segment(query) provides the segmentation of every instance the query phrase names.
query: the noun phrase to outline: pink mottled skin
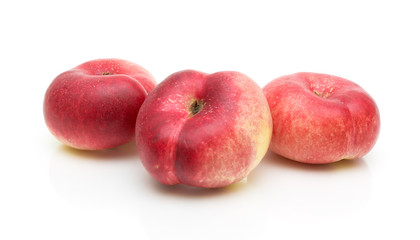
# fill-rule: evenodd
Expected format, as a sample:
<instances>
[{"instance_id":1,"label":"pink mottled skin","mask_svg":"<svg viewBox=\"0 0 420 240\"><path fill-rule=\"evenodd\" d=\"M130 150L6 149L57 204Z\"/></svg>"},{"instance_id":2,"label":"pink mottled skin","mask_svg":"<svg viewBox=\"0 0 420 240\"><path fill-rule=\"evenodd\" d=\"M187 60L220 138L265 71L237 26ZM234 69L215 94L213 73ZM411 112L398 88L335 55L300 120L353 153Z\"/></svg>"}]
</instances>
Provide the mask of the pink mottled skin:
<instances>
[{"instance_id":1,"label":"pink mottled skin","mask_svg":"<svg viewBox=\"0 0 420 240\"><path fill-rule=\"evenodd\" d=\"M260 87L248 77L238 72L220 72L212 74L207 74L191 70L186 70L171 75L156 87L150 94L139 111L136 127L136 137L139 154L144 166L153 177L162 183L170 185L181 183L198 187L213 188L226 186L245 178L252 169L256 167L268 149L272 130L272 125L269 107Z\"/></svg>"},{"instance_id":2,"label":"pink mottled skin","mask_svg":"<svg viewBox=\"0 0 420 240\"><path fill-rule=\"evenodd\" d=\"M44 99L44 115L47 126L53 135L59 140L65 144L78 149L91 150L109 149L131 141L134 137L137 113L147 94L157 84L150 73L139 65L120 59L99 59L84 63L72 69L61 74L55 78L47 90Z\"/></svg>"},{"instance_id":3,"label":"pink mottled skin","mask_svg":"<svg viewBox=\"0 0 420 240\"><path fill-rule=\"evenodd\" d=\"M379 111L373 99L359 85L340 77L323 74L311 73L297 73L291 75L283 76L272 81L263 88L264 93L270 106L273 120L273 133L270 148L273 152L290 159L301 162L315 164L322 164L334 162L344 159L355 159L363 157L372 149L379 135L380 125Z\"/></svg>"}]
</instances>

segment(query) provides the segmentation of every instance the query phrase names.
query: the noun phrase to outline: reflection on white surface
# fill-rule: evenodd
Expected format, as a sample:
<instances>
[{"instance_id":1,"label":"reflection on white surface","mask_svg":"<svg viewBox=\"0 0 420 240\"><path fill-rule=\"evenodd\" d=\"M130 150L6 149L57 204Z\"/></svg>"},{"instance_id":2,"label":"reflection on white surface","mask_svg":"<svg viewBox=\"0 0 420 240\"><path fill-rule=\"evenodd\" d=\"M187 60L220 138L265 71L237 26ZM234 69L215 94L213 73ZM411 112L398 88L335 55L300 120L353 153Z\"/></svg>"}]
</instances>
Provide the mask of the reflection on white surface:
<instances>
[{"instance_id":1,"label":"reflection on white surface","mask_svg":"<svg viewBox=\"0 0 420 240\"><path fill-rule=\"evenodd\" d=\"M137 192L133 183L139 182L139 175L141 164L138 159L134 141L114 149L99 151L83 151L74 149L60 144L51 157L50 166L50 172L51 184L59 195L63 198L73 203L87 205L91 207L110 207L127 206L127 201L131 201Z\"/></svg>"},{"instance_id":2,"label":"reflection on white surface","mask_svg":"<svg viewBox=\"0 0 420 240\"><path fill-rule=\"evenodd\" d=\"M323 165L313 165L305 164L285 159L271 152L268 152L262 164L260 174L264 173L264 187L270 197L270 204L288 215L297 217L299 220L302 216L311 217L338 215L354 213L354 211L361 210L368 202L371 191L371 177L369 169L363 159L353 160L343 160L335 163Z\"/></svg>"},{"instance_id":3,"label":"reflection on white surface","mask_svg":"<svg viewBox=\"0 0 420 240\"><path fill-rule=\"evenodd\" d=\"M369 170L363 159L352 161L344 161L327 165L308 165L288 160L269 152L258 167L248 176L247 180L222 189L199 189L183 185L165 186L152 179L143 168L138 158L134 143L130 143L115 149L97 152L81 151L59 146L50 159L50 177L51 183L57 194L70 203L90 208L98 208L104 211L115 211L121 214L134 216L139 219L139 227L153 239L167 239L173 235L204 239L215 239L221 229L226 237L254 239L261 235L267 226L279 224L284 221L309 222L320 217L351 214L361 209L368 203L371 189L371 178Z\"/></svg>"}]
</instances>

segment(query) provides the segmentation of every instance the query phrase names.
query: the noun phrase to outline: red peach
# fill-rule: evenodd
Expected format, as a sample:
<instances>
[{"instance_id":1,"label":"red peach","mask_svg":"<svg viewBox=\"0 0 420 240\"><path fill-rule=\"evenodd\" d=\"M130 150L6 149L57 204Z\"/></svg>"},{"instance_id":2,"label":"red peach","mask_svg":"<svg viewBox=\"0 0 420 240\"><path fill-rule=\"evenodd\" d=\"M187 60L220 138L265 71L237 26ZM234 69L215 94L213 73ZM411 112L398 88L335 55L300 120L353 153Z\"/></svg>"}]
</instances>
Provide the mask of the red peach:
<instances>
[{"instance_id":1,"label":"red peach","mask_svg":"<svg viewBox=\"0 0 420 240\"><path fill-rule=\"evenodd\" d=\"M335 162L344 159L355 159L363 157L372 149L379 135L380 123L379 111L373 99L359 85L340 77L323 74L311 73L297 73L275 79L263 88L264 93L270 106L273 122L273 133L270 148L273 152L290 159L306 163L319 164Z\"/></svg>"},{"instance_id":2,"label":"red peach","mask_svg":"<svg viewBox=\"0 0 420 240\"><path fill-rule=\"evenodd\" d=\"M53 81L46 92L44 100L44 115L47 126L53 135L59 140L65 144L78 149L95 150L112 148L131 141L134 137L136 116L148 92L157 84L149 72L137 64L119 59L99 59L84 63L57 76Z\"/></svg>"},{"instance_id":3,"label":"red peach","mask_svg":"<svg viewBox=\"0 0 420 240\"><path fill-rule=\"evenodd\" d=\"M153 89L140 109L136 125L136 137L139 154L143 165L152 176L162 183L170 185L181 183L193 186L209 188L223 187L243 179L257 166L267 151L271 137L272 125L269 107L260 87L248 77L238 72L220 72L212 74L207 74L191 70L174 73Z\"/></svg>"}]
</instances>

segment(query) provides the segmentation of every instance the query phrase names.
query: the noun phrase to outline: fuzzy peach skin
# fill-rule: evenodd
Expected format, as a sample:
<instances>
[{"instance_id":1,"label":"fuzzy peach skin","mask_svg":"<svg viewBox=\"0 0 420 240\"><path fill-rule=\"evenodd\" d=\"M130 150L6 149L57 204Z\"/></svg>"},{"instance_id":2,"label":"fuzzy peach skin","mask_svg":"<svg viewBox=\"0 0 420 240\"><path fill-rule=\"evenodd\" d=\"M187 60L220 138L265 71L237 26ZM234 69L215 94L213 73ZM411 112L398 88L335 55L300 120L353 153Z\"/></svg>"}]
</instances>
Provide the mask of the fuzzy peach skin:
<instances>
[{"instance_id":1,"label":"fuzzy peach skin","mask_svg":"<svg viewBox=\"0 0 420 240\"><path fill-rule=\"evenodd\" d=\"M133 140L135 132L135 124L138 111L147 94L156 84L155 80L147 70L136 64L125 60L117 59L100 59L87 62L61 74L55 78L45 93L44 102L44 118L49 129L56 138L65 144L74 148L88 150L96 150L112 148Z\"/></svg>"},{"instance_id":2,"label":"fuzzy peach skin","mask_svg":"<svg viewBox=\"0 0 420 240\"><path fill-rule=\"evenodd\" d=\"M140 109L136 125L136 137L139 155L144 166L151 175L161 183L172 185L180 183L198 187L213 188L226 186L243 179L258 165L268 149L272 132L272 122L269 107L261 88L247 76L237 72L220 72L209 74L191 70L187 70L172 74L155 88L151 92Z\"/></svg>"},{"instance_id":3,"label":"fuzzy peach skin","mask_svg":"<svg viewBox=\"0 0 420 240\"><path fill-rule=\"evenodd\" d=\"M344 159L355 159L363 157L372 149L378 137L380 128L380 118L377 106L373 99L359 85L340 77L323 74L303 72L280 77L267 84L263 89L271 110L273 121L273 134L270 146L272 151L282 156L299 162L315 164L322 164L334 162Z\"/></svg>"}]
</instances>

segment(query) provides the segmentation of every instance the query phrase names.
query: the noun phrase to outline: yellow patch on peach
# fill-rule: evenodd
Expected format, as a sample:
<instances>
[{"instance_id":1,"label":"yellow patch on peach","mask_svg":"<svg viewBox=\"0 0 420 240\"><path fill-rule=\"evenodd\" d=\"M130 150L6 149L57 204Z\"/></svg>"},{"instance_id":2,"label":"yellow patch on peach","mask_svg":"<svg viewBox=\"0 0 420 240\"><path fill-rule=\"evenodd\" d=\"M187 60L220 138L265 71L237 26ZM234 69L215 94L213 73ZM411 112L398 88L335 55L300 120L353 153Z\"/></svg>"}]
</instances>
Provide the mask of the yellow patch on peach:
<instances>
[{"instance_id":1,"label":"yellow patch on peach","mask_svg":"<svg viewBox=\"0 0 420 240\"><path fill-rule=\"evenodd\" d=\"M267 106L261 115L255 118L249 117L246 118L250 119L243 125L242 129L249 133L252 140L253 138L256 153L255 158L251 163L248 169L248 173L256 167L265 155L269 147L271 139L272 133L272 122L270 110ZM256 113L262 110L253 109L255 110L250 110L250 114ZM256 109L259 106L254 106Z\"/></svg>"},{"instance_id":2,"label":"yellow patch on peach","mask_svg":"<svg viewBox=\"0 0 420 240\"><path fill-rule=\"evenodd\" d=\"M257 145L256 154L256 159L254 160L250 166L249 171L250 171L256 167L265 155L269 147L270 142L271 138L272 132L271 120L265 120L264 122L263 120L260 128L259 133L256 139L256 147Z\"/></svg>"}]
</instances>

